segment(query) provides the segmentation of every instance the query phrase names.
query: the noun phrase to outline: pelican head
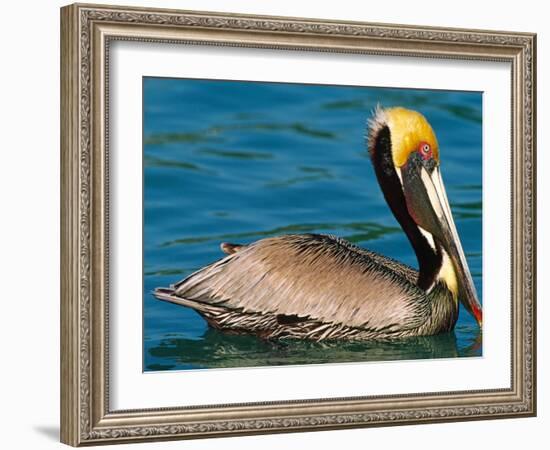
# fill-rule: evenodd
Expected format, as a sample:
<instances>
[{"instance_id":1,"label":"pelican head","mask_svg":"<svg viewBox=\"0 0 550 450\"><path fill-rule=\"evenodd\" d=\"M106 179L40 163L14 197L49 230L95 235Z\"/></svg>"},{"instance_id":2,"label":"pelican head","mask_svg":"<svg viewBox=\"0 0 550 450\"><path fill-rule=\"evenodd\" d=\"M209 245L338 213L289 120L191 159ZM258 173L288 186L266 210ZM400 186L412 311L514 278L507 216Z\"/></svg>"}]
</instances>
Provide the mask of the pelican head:
<instances>
[{"instance_id":1,"label":"pelican head","mask_svg":"<svg viewBox=\"0 0 550 450\"><path fill-rule=\"evenodd\" d=\"M455 299L459 299L480 325L482 320L482 311L454 222L440 172L440 154L437 139L432 128L424 116L418 112L399 107L385 109L378 107L369 121L368 143L370 155L378 181L388 204L407 235L416 253L419 264L419 273L418 286L429 292L437 281L445 283Z\"/></svg>"}]
</instances>

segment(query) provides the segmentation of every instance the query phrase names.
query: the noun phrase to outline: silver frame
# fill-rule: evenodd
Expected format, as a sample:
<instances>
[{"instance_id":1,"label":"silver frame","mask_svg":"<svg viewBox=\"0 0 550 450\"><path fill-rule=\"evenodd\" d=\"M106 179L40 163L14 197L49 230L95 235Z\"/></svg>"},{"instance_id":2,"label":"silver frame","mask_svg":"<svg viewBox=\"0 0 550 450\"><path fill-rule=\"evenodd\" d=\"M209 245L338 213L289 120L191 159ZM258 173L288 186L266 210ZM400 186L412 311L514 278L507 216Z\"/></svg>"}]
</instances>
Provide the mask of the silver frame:
<instances>
[{"instance_id":1,"label":"silver frame","mask_svg":"<svg viewBox=\"0 0 550 450\"><path fill-rule=\"evenodd\" d=\"M535 290L536 286L535 136L536 34L425 27L153 9L76 4L61 8L61 242L61 441L74 446L151 440L206 437L390 425L531 416L536 414ZM512 323L511 388L505 389L308 400L147 410L113 411L109 408L108 385L108 200L108 69L109 45L115 40L193 44L350 53L510 62L512 69L512 185Z\"/></svg>"}]
</instances>

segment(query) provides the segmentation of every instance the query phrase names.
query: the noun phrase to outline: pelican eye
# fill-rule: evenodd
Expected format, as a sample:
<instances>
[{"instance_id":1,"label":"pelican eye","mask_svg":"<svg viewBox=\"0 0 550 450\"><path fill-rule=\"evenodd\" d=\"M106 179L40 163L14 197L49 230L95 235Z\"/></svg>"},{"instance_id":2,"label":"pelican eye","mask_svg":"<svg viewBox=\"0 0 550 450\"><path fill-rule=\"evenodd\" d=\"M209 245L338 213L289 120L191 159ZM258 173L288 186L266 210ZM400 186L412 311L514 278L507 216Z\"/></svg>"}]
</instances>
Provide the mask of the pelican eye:
<instances>
[{"instance_id":1,"label":"pelican eye","mask_svg":"<svg viewBox=\"0 0 550 450\"><path fill-rule=\"evenodd\" d=\"M431 146L427 143L424 142L419 145L419 152L424 160L429 159L432 157L432 151Z\"/></svg>"}]
</instances>

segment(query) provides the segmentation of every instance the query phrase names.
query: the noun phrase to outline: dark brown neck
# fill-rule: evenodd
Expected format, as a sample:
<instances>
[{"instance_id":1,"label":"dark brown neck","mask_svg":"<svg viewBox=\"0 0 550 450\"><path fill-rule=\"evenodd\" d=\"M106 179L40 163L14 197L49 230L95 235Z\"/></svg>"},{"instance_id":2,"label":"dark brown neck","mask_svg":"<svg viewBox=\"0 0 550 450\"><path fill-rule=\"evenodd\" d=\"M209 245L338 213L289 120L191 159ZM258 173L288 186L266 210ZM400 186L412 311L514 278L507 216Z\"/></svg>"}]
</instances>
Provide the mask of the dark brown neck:
<instances>
[{"instance_id":1,"label":"dark brown neck","mask_svg":"<svg viewBox=\"0 0 550 450\"><path fill-rule=\"evenodd\" d=\"M419 277L417 283L421 289L428 290L433 284L442 265L442 254L440 248L437 244L435 249L431 246L427 239L421 232L409 213L407 207L401 184L394 165L391 152L391 139L389 127L385 126L379 132L374 143L374 148L370 149L371 158L376 175L384 196L392 212L406 234L416 254L419 266Z\"/></svg>"}]
</instances>

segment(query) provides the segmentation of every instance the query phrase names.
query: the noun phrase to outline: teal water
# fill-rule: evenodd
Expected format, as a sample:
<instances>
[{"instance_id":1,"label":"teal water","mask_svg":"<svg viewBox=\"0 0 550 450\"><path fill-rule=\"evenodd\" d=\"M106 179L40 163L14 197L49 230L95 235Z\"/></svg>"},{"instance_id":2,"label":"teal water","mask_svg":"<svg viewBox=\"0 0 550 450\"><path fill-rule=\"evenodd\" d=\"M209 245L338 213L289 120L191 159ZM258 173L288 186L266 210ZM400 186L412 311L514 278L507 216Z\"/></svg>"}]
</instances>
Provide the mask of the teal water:
<instances>
[{"instance_id":1,"label":"teal water","mask_svg":"<svg viewBox=\"0 0 550 450\"><path fill-rule=\"evenodd\" d=\"M251 336L231 336L209 328L203 319L189 308L158 301L150 294L154 288L169 285L223 256L218 245L223 241L247 243L272 235L313 232L333 234L416 267L416 258L405 236L384 201L367 154L364 140L366 120L376 104L416 109L425 115L437 134L441 153L441 170L462 244L481 300L482 273L482 93L203 80L143 78L144 195L143 354L145 371L344 362L481 356L481 334L473 318L462 309L455 330L450 334L385 342L351 343L267 342Z\"/></svg>"}]
</instances>

